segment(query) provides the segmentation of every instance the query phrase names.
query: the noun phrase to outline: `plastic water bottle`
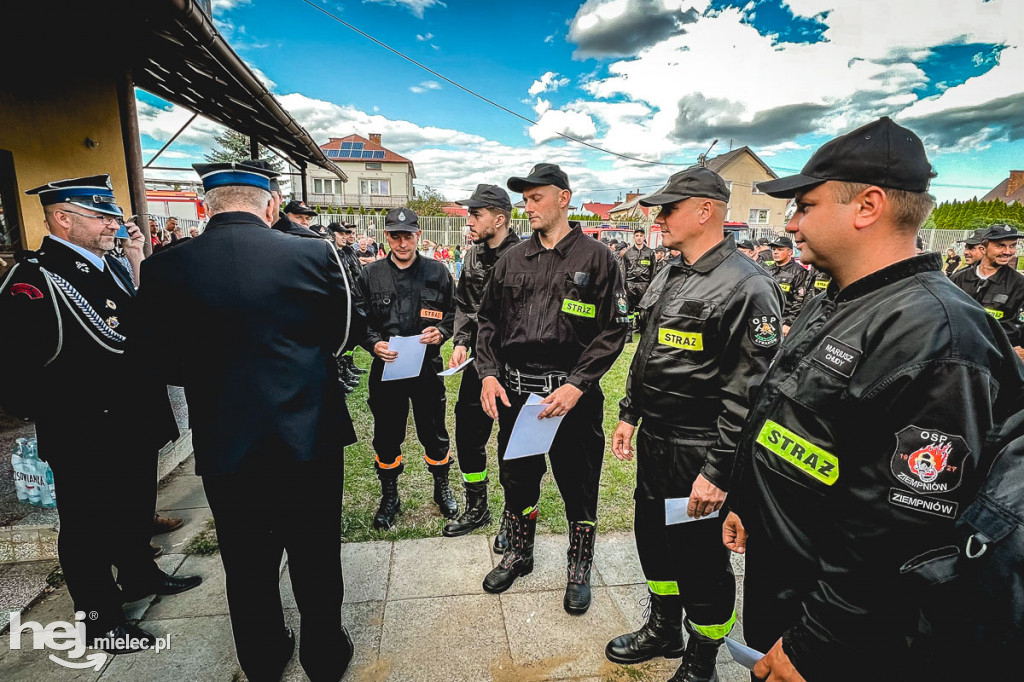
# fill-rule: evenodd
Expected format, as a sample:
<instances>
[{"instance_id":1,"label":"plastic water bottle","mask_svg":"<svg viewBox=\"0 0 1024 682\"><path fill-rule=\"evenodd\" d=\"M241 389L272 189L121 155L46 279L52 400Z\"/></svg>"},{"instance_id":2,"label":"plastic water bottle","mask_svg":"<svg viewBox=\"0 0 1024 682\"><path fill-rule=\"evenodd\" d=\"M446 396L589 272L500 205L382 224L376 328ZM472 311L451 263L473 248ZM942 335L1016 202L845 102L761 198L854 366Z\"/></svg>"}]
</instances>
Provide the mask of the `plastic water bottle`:
<instances>
[{"instance_id":1,"label":"plastic water bottle","mask_svg":"<svg viewBox=\"0 0 1024 682\"><path fill-rule=\"evenodd\" d=\"M49 504L44 506L51 508L56 508L56 497L54 479L52 470L47 462L45 476L45 481L46 487L49 497Z\"/></svg>"},{"instance_id":2,"label":"plastic water bottle","mask_svg":"<svg viewBox=\"0 0 1024 682\"><path fill-rule=\"evenodd\" d=\"M52 471L48 463L40 460L38 463L38 470L40 479L38 486L40 491L41 505L44 508L54 508L56 504L51 492L53 479Z\"/></svg>"},{"instance_id":3,"label":"plastic water bottle","mask_svg":"<svg viewBox=\"0 0 1024 682\"><path fill-rule=\"evenodd\" d=\"M16 438L15 448L12 452L11 462L16 490L17 498L19 502L28 502L29 497L26 485L24 471L23 456L27 443L27 438Z\"/></svg>"},{"instance_id":4,"label":"plastic water bottle","mask_svg":"<svg viewBox=\"0 0 1024 682\"><path fill-rule=\"evenodd\" d=\"M34 439L30 439L27 443L22 455L22 465L25 478L29 503L38 507L41 503L41 495L39 485L41 479L39 466L41 463L37 456Z\"/></svg>"}]
</instances>

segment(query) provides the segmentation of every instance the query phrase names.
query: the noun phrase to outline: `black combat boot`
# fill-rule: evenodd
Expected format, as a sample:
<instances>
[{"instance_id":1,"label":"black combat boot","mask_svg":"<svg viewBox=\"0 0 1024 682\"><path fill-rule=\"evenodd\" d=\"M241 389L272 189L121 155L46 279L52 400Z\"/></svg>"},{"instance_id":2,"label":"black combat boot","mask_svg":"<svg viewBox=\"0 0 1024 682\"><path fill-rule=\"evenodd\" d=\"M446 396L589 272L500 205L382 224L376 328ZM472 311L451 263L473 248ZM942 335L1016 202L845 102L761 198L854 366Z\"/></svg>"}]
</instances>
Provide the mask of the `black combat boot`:
<instances>
[{"instance_id":1,"label":"black combat boot","mask_svg":"<svg viewBox=\"0 0 1024 682\"><path fill-rule=\"evenodd\" d=\"M537 510L535 509L527 515L522 516L506 509L504 514L509 544L498 565L489 572L483 582L484 590L491 593L500 593L509 589L517 577L527 575L532 572L534 563L533 557Z\"/></svg>"},{"instance_id":2,"label":"black combat boot","mask_svg":"<svg viewBox=\"0 0 1024 682\"><path fill-rule=\"evenodd\" d=\"M697 632L692 626L688 619L683 621L687 632L687 642L681 665L669 682L719 682L716 667L718 651L725 638L712 639Z\"/></svg>"},{"instance_id":3,"label":"black combat boot","mask_svg":"<svg viewBox=\"0 0 1024 682\"><path fill-rule=\"evenodd\" d=\"M352 355L344 355L345 361L348 368L353 374L358 375L366 374L367 370L359 367L355 364L354 359Z\"/></svg>"},{"instance_id":4,"label":"black combat boot","mask_svg":"<svg viewBox=\"0 0 1024 682\"><path fill-rule=\"evenodd\" d=\"M655 657L678 658L682 656L685 650L682 634L682 604L678 595L660 595L649 593L649 615L646 624L637 631L622 635L610 641L606 646L606 656L610 661L621 664L634 664L646 661Z\"/></svg>"},{"instance_id":5,"label":"black combat boot","mask_svg":"<svg viewBox=\"0 0 1024 682\"><path fill-rule=\"evenodd\" d=\"M494 553L499 555L503 554L509 545L507 534L507 523L505 515L502 514L498 531L493 542L492 548Z\"/></svg>"},{"instance_id":6,"label":"black combat boot","mask_svg":"<svg viewBox=\"0 0 1024 682\"><path fill-rule=\"evenodd\" d=\"M590 580L594 554L594 546L596 535L596 525L591 522L570 522L567 577L567 584L563 604L565 611L572 615L582 615L589 609L591 602Z\"/></svg>"},{"instance_id":7,"label":"black combat boot","mask_svg":"<svg viewBox=\"0 0 1024 682\"><path fill-rule=\"evenodd\" d=\"M459 510L457 502L452 492L449 484L447 467L444 471L433 472L434 486L433 500L437 505L442 515L448 519L456 519L459 515Z\"/></svg>"},{"instance_id":8,"label":"black combat boot","mask_svg":"<svg viewBox=\"0 0 1024 682\"><path fill-rule=\"evenodd\" d=\"M393 478L381 478L382 497L377 511L374 517L373 524L374 528L378 530L387 530L393 528L395 524L395 518L400 511L400 501L398 493L397 477Z\"/></svg>"},{"instance_id":9,"label":"black combat boot","mask_svg":"<svg viewBox=\"0 0 1024 682\"><path fill-rule=\"evenodd\" d=\"M491 516L488 505L487 488L487 478L482 481L470 483L465 483L466 495L466 507L464 512L457 520L445 525L441 533L446 537L457 537L467 534L473 530L491 524Z\"/></svg>"}]
</instances>

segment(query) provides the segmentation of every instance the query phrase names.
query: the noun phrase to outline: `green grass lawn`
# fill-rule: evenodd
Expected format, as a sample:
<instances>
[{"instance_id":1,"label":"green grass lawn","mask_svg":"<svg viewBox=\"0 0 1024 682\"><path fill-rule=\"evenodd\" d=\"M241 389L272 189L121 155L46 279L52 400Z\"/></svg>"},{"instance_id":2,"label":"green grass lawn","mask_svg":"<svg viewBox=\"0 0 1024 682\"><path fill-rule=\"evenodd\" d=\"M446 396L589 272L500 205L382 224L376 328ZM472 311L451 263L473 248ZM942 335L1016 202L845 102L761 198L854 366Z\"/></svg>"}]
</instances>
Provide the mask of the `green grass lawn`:
<instances>
[{"instance_id":1,"label":"green grass lawn","mask_svg":"<svg viewBox=\"0 0 1024 682\"><path fill-rule=\"evenodd\" d=\"M399 481L402 510L395 529L385 532L372 529L372 519L379 501L380 487L373 467L372 432L373 418L367 405L367 375L363 375L363 382L348 398L348 406L360 441L346 449L343 539L348 542L382 539L400 539L440 536L444 521L432 499L432 479L426 467L410 416L403 452L405 470ZM598 511L599 531L632 530L635 462L620 462L610 452L610 439L618 420L618 402L623 394L627 373L636 345L627 343L626 349L602 381L605 397L605 431L607 443L601 481ZM542 481L539 521L539 532L567 533L564 505L549 470ZM495 534L503 504L503 492L499 484L496 448L496 424L488 445L488 471L491 482L489 502L493 520L491 527L479 529L478 533ZM454 409L461 377L457 375L445 379L448 391L447 424L454 448ZM449 479L462 509L464 500L461 473L456 463L452 465ZM359 348L355 355L357 365L368 369L371 360L369 354ZM452 347L450 341L442 348L446 363Z\"/></svg>"}]
</instances>

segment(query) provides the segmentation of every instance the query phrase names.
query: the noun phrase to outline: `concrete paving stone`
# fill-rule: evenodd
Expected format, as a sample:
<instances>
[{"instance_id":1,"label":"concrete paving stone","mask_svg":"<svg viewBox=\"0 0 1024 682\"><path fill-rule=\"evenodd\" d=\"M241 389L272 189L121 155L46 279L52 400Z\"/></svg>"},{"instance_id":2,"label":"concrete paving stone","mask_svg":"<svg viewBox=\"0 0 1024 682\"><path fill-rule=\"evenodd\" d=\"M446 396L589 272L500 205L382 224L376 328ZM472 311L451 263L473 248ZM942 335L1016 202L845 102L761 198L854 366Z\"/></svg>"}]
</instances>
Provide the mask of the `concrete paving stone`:
<instances>
[{"instance_id":1,"label":"concrete paving stone","mask_svg":"<svg viewBox=\"0 0 1024 682\"><path fill-rule=\"evenodd\" d=\"M635 541L632 533L624 532L617 532L604 535L598 534L595 550L595 564L596 572L600 575L604 585L623 585L643 583L645 579L639 560Z\"/></svg>"},{"instance_id":2,"label":"concrete paving stone","mask_svg":"<svg viewBox=\"0 0 1024 682\"><path fill-rule=\"evenodd\" d=\"M498 679L492 670L509 656L499 598L493 595L473 595L391 601L386 605L379 660L371 669L356 669L350 674L353 680L386 680L390 682L427 682L478 681Z\"/></svg>"},{"instance_id":3,"label":"concrete paving stone","mask_svg":"<svg viewBox=\"0 0 1024 682\"><path fill-rule=\"evenodd\" d=\"M42 680L49 682L93 682L99 679L105 666L109 665L110 657L104 662L99 672L93 668L76 670L67 668L51 661L48 657L51 653L65 660L69 660L65 652L54 651L43 649L32 649L32 635L26 632L20 639L20 649L12 650L10 646L10 635L0 636L0 677L6 682L38 682ZM97 652L88 649L84 656ZM50 623L46 620L43 625ZM83 661L84 657L76 660Z\"/></svg>"},{"instance_id":4,"label":"concrete paving stone","mask_svg":"<svg viewBox=\"0 0 1024 682\"><path fill-rule=\"evenodd\" d=\"M48 526L52 528L56 528L58 524L58 514L56 508L30 508L30 511L22 518L15 523L13 527L26 526Z\"/></svg>"},{"instance_id":5,"label":"concrete paving stone","mask_svg":"<svg viewBox=\"0 0 1024 682\"><path fill-rule=\"evenodd\" d=\"M354 646L354 654L345 680L358 679L363 672L374 669L378 658L385 604L382 600L378 602L362 602L343 605L342 612L343 623L352 638ZM306 677L300 664L298 654L301 641L300 614L296 609L285 610L286 623L293 629L296 636L296 653L286 669L281 682L306 682Z\"/></svg>"},{"instance_id":6,"label":"concrete paving stone","mask_svg":"<svg viewBox=\"0 0 1024 682\"><path fill-rule=\"evenodd\" d=\"M180 465L162 482L158 491L157 510L163 515L171 515L170 510L190 509L208 507L201 478L195 475L193 469L193 461L191 458L184 463Z\"/></svg>"},{"instance_id":7,"label":"concrete paving stone","mask_svg":"<svg viewBox=\"0 0 1024 682\"><path fill-rule=\"evenodd\" d=\"M345 604L373 601L383 601L386 596L392 549L392 541L377 541L362 543L343 544L341 552L343 575L345 590L344 600ZM285 568L281 578L281 587L282 601L286 609L297 608L292 588L289 571Z\"/></svg>"},{"instance_id":8,"label":"concrete paving stone","mask_svg":"<svg viewBox=\"0 0 1024 682\"><path fill-rule=\"evenodd\" d=\"M0 578L0 610L6 610L23 609L36 599L47 586L46 578L49 572L45 574L8 576Z\"/></svg>"},{"instance_id":9,"label":"concrete paving stone","mask_svg":"<svg viewBox=\"0 0 1024 682\"><path fill-rule=\"evenodd\" d=\"M534 554L534 569L528 576L518 577L510 591L514 593L560 589L564 590L567 578L567 559L568 539L567 535L553 534L544 534L536 536ZM592 569L591 586L601 586L605 584L598 571ZM496 566L502 557L490 551L490 541L488 544L492 566ZM595 551L595 557L601 552L599 546ZM482 582L484 576L480 574L478 582Z\"/></svg>"},{"instance_id":10,"label":"concrete paving stone","mask_svg":"<svg viewBox=\"0 0 1024 682\"><path fill-rule=\"evenodd\" d=\"M456 538L430 538L399 542L395 546L388 595L389 600L476 594L482 594L482 580L491 568L491 553L486 535L467 535Z\"/></svg>"},{"instance_id":11,"label":"concrete paving stone","mask_svg":"<svg viewBox=\"0 0 1024 682\"><path fill-rule=\"evenodd\" d=\"M0 544L0 562L14 561L14 546L12 542L8 541L2 541Z\"/></svg>"},{"instance_id":12,"label":"concrete paving stone","mask_svg":"<svg viewBox=\"0 0 1024 682\"><path fill-rule=\"evenodd\" d=\"M203 582L200 586L180 594L160 597L154 601L145 615L146 621L202 616L226 615L228 611L225 589L225 578L220 557L215 555L207 557L188 556L176 571L176 576L199 575L203 577Z\"/></svg>"},{"instance_id":13,"label":"concrete paving stone","mask_svg":"<svg viewBox=\"0 0 1024 682\"><path fill-rule=\"evenodd\" d=\"M563 590L526 593L503 593L500 598L513 662L520 676L507 679L556 679L569 677L606 676L615 666L604 657L604 646L611 638L627 631L626 622L609 595L608 588L594 588L591 609L583 616L572 616L563 611Z\"/></svg>"},{"instance_id":14,"label":"concrete paving stone","mask_svg":"<svg viewBox=\"0 0 1024 682\"><path fill-rule=\"evenodd\" d=\"M159 637L170 636L169 649L160 652L150 651L114 657L99 679L106 682L172 681L213 680L229 682L242 677L235 654L230 624L227 616L205 616L144 621L140 626Z\"/></svg>"}]
</instances>

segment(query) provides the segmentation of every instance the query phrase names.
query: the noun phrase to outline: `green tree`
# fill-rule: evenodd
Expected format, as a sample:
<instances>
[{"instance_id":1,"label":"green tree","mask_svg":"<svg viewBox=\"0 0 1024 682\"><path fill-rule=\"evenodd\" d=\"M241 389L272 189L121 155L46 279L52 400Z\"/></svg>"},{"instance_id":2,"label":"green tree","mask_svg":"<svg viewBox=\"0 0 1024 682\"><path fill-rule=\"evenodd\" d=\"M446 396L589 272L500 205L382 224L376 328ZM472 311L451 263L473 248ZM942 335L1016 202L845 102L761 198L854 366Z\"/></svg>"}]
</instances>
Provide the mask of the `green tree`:
<instances>
[{"instance_id":1,"label":"green tree","mask_svg":"<svg viewBox=\"0 0 1024 682\"><path fill-rule=\"evenodd\" d=\"M218 147L205 155L206 160L212 162L234 162L250 160L250 137L230 129L226 129L214 138ZM272 152L264 145L260 144L258 148L259 157L269 161L275 171L284 172L284 164L278 156Z\"/></svg>"},{"instance_id":2,"label":"green tree","mask_svg":"<svg viewBox=\"0 0 1024 682\"><path fill-rule=\"evenodd\" d=\"M421 216L446 216L443 207L446 202L445 197L438 191L428 186L418 193L417 197L408 201L405 205Z\"/></svg>"}]
</instances>

